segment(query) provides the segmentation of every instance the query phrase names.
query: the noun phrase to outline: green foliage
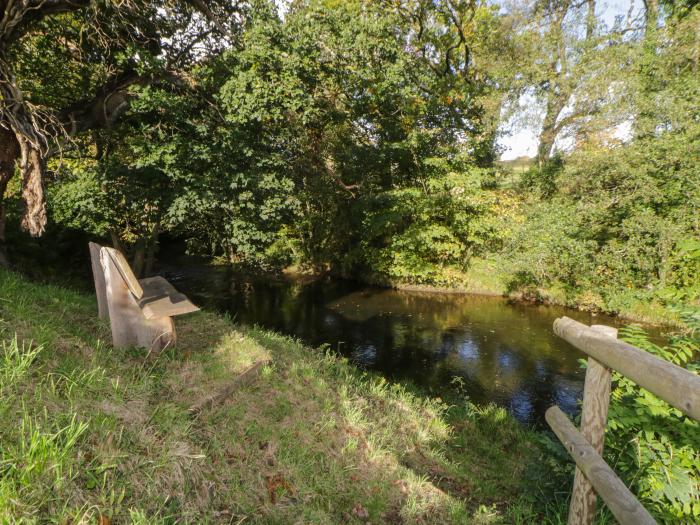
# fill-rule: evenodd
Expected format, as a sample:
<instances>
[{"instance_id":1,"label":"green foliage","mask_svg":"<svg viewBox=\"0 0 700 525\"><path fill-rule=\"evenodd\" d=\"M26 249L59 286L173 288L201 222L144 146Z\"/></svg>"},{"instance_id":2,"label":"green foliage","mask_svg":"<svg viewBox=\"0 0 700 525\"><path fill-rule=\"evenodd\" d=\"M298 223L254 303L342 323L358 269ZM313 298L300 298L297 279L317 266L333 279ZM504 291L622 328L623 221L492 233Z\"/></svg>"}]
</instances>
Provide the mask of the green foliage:
<instances>
[{"instance_id":1,"label":"green foliage","mask_svg":"<svg viewBox=\"0 0 700 525\"><path fill-rule=\"evenodd\" d=\"M67 228L80 229L99 236L104 236L108 234L114 222L110 216L111 204L106 194L102 192L102 187L99 174L93 169L86 169L77 166L62 179L60 184L50 184L48 194L48 204L53 216L53 220Z\"/></svg>"},{"instance_id":2,"label":"green foliage","mask_svg":"<svg viewBox=\"0 0 700 525\"><path fill-rule=\"evenodd\" d=\"M634 301L690 302L698 298L698 251L696 246L700 235L695 217L700 213L700 172L697 168L698 155L685 152L686 133L670 131L652 139L639 140L627 145L610 149L587 148L570 154L558 179L557 192L548 199L528 207L529 213L511 245L503 271L511 275L510 290L562 287L570 304L582 304L581 294L595 292L592 306L612 311L630 310Z\"/></svg>"},{"instance_id":3,"label":"green foliage","mask_svg":"<svg viewBox=\"0 0 700 525\"><path fill-rule=\"evenodd\" d=\"M414 42L413 20L387 6L351 2L338 4L294 3L282 21L273 2L255 2L239 47L197 68L194 76L208 103L149 88L141 91L133 106L139 117L138 138L129 139L141 165L164 171L180 187L167 214L177 233L187 238L192 250L226 254L231 261L265 267L296 262L318 268L334 265L357 268L346 255L362 236L362 215L365 204L383 192L426 190L436 162L448 162L463 148L455 148L457 138L469 136L467 147L477 148L476 130L481 129L481 108L469 95L484 94L485 85L477 85L458 71L439 70L434 62L405 48L408 37L415 46L438 45L441 54L460 37L455 33L448 36L441 30L452 23L444 4L433 6L437 17L421 40ZM457 247L447 231L420 232L423 222L419 221L395 247L408 250L425 241L442 245L438 260L464 260L464 247ZM477 8L478 15L468 29L486 34L495 21L494 8ZM441 59L463 68L454 49ZM478 245L478 232L461 233L474 238L468 243ZM459 2L458 9L466 14L472 6ZM445 153L447 161L434 158L437 150Z\"/></svg>"},{"instance_id":4,"label":"green foliage","mask_svg":"<svg viewBox=\"0 0 700 525\"><path fill-rule=\"evenodd\" d=\"M589 3L501 5L485 2L412 0L405 2L292 2L282 18L274 1L258 0L242 5L235 45L225 46L204 32L199 43L189 48L180 33L189 21L190 8L118 12L153 37L153 46L130 38L118 38L112 47L84 29L92 21L106 21L117 5L104 12L78 10L42 21L11 54L20 85L37 105L68 107L92 95L117 70L144 76L119 93L130 109L116 122L77 138L60 161L51 161L50 215L61 226L112 239L137 255L153 257L162 231L186 241L191 252L225 257L230 262L273 271L290 264L378 281L463 285L477 257L498 268L489 288L594 309L625 313L647 304L693 303L699 296L698 224L700 184L697 111L697 10L694 5L663 2L649 30L590 18ZM576 148L539 161L506 189L493 167L498 133L506 128L512 105L525 92L546 104L550 139L573 138ZM632 127L634 139L623 145L611 132L620 122ZM118 25L106 25L102 37L119 36ZM174 75L166 61L182 66ZM75 49L54 42L78 42Z\"/></svg>"},{"instance_id":5,"label":"green foliage","mask_svg":"<svg viewBox=\"0 0 700 525\"><path fill-rule=\"evenodd\" d=\"M359 209L356 213L362 217L360 251L349 255L368 272L393 280L415 283L450 285L448 269L465 270L473 256L500 249L507 231L503 227L504 217L495 213L501 199L508 197L482 188L490 175L488 170L468 167L464 172L444 171L450 166L445 166L436 159L427 159L425 163L433 167L431 177L418 187L383 192L359 202Z\"/></svg>"},{"instance_id":6,"label":"green foliage","mask_svg":"<svg viewBox=\"0 0 700 525\"><path fill-rule=\"evenodd\" d=\"M619 374L615 374L609 414L608 431L606 435L607 460L631 486L634 493L662 520L668 522L691 522L700 518L700 424ZM691 370L698 370L698 340L683 336L674 337L668 346L660 347L652 342L640 327L630 326L621 331L620 338L658 357Z\"/></svg>"},{"instance_id":7,"label":"green foliage","mask_svg":"<svg viewBox=\"0 0 700 525\"><path fill-rule=\"evenodd\" d=\"M58 222L67 227L83 230L101 237L116 233L119 240L129 245L149 235L154 227L168 208L169 180L161 171L146 169L131 169L125 166L110 164L100 167L77 168L66 174L60 183L50 186L49 199L54 218Z\"/></svg>"},{"instance_id":8,"label":"green foliage","mask_svg":"<svg viewBox=\"0 0 700 525\"><path fill-rule=\"evenodd\" d=\"M534 293L539 289L545 289L562 285L571 295L590 284L585 279L594 273L595 264L593 259L596 248L596 242L585 238L586 223L582 222L576 205L565 198L542 202L529 207L529 215L520 228L518 228L507 248L507 258L502 263L503 271L513 275L509 284L509 291L523 291L527 293Z\"/></svg>"},{"instance_id":9,"label":"green foliage","mask_svg":"<svg viewBox=\"0 0 700 525\"><path fill-rule=\"evenodd\" d=\"M557 177L563 169L564 165L563 156L559 153L557 153L542 163L542 165L536 165L530 166L528 170L524 172L521 178L521 182L524 187L539 193L540 196L545 199L550 197L557 191Z\"/></svg>"}]
</instances>

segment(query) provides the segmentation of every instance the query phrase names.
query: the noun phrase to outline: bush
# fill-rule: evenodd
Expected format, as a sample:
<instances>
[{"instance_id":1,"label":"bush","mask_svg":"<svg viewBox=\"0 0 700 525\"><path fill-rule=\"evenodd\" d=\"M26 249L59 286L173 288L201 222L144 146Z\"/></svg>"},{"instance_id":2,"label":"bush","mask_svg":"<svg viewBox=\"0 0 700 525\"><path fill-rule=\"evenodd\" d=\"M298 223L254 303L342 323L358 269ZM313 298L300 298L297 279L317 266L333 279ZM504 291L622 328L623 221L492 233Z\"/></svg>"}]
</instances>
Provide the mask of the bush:
<instances>
[{"instance_id":1,"label":"bush","mask_svg":"<svg viewBox=\"0 0 700 525\"><path fill-rule=\"evenodd\" d=\"M676 132L668 132L657 136L615 148L590 146L576 151L564 159L558 158L541 168L533 168L523 176L523 185L540 194L527 209L527 216L504 251L501 270L507 277L508 291L539 295L542 291L563 290L563 301L578 306L582 305L581 296L587 305L613 312L633 312L642 304L680 302L691 302L700 296L700 233L697 221L699 175L696 159L680 146L696 136Z\"/></svg>"},{"instance_id":2,"label":"bush","mask_svg":"<svg viewBox=\"0 0 700 525\"><path fill-rule=\"evenodd\" d=\"M462 171L439 172L422 186L385 191L365 198L359 206L362 219L359 233L360 242L350 257L371 274L376 274L404 282L450 285L447 268L466 270L472 257L499 250L511 231L509 223L514 212L513 201L507 193L484 189L483 184L490 179L488 169L467 168Z\"/></svg>"}]
</instances>

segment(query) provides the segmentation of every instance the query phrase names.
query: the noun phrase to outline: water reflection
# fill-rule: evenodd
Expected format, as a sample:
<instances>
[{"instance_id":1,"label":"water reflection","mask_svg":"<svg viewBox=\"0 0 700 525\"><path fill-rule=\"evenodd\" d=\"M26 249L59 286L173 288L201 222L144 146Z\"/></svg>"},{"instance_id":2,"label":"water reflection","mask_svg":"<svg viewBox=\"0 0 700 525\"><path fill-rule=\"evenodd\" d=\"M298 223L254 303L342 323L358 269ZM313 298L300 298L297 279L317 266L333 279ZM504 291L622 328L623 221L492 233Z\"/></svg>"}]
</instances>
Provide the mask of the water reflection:
<instances>
[{"instance_id":1,"label":"water reflection","mask_svg":"<svg viewBox=\"0 0 700 525\"><path fill-rule=\"evenodd\" d=\"M179 288L201 304L229 312L237 321L259 325L298 337L311 345L328 344L361 366L380 371L390 378L412 381L440 396L467 395L477 403L493 401L506 408L521 422L541 425L545 410L554 403L570 414L576 412L582 386L583 372L578 362L582 355L552 333L552 321L565 314L588 324L618 325L617 319L551 307L510 304L502 298L441 294L422 294L371 288L349 282L326 279L309 283L255 279L238 275L223 267L199 266L182 266L179 262L177 272L166 272ZM460 378L461 387L455 387L454 377Z\"/></svg>"}]
</instances>

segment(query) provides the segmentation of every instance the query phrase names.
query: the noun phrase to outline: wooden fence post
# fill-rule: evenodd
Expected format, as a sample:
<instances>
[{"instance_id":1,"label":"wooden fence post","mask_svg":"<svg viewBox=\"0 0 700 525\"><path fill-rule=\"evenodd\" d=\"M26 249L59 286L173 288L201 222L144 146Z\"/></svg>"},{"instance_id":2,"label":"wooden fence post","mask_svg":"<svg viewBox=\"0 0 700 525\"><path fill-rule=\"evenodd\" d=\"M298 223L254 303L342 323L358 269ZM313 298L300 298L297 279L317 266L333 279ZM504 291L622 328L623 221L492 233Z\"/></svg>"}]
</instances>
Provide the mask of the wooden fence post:
<instances>
[{"instance_id":1,"label":"wooden fence post","mask_svg":"<svg viewBox=\"0 0 700 525\"><path fill-rule=\"evenodd\" d=\"M609 509L621 525L658 525L654 519L600 455L596 452L563 412L555 405L546 410L545 419L570 455L604 501Z\"/></svg>"},{"instance_id":2,"label":"wooden fence post","mask_svg":"<svg viewBox=\"0 0 700 525\"><path fill-rule=\"evenodd\" d=\"M585 377L581 421L581 433L596 452L602 456L604 444L604 436L607 419L611 388L611 370L589 356ZM581 470L577 467L575 473L574 482L568 518L568 525L589 525L593 524L596 508L596 492ZM613 338L617 338L617 328L600 325L592 325L591 329Z\"/></svg>"}]
</instances>

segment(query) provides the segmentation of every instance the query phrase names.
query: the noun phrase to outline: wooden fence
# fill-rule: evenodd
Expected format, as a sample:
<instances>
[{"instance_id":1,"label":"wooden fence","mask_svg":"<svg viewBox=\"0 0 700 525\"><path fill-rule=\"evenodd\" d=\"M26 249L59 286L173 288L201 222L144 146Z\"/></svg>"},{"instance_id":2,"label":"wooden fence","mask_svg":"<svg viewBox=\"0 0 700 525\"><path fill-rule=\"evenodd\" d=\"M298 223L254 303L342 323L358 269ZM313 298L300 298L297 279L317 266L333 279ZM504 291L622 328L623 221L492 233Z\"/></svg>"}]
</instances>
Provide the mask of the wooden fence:
<instances>
[{"instance_id":1,"label":"wooden fence","mask_svg":"<svg viewBox=\"0 0 700 525\"><path fill-rule=\"evenodd\" d=\"M585 378L580 431L576 429L566 415L556 406L549 408L545 415L546 420L577 465L568 519L568 525L588 525L593 522L596 504L596 493L601 497L621 525L644 525L657 523L618 477L602 457L611 387L611 370L615 370L656 395L695 420L700 420L700 376L617 339L617 329L600 325L587 326L564 316L554 322L554 333L588 355L588 364Z\"/></svg>"}]
</instances>

